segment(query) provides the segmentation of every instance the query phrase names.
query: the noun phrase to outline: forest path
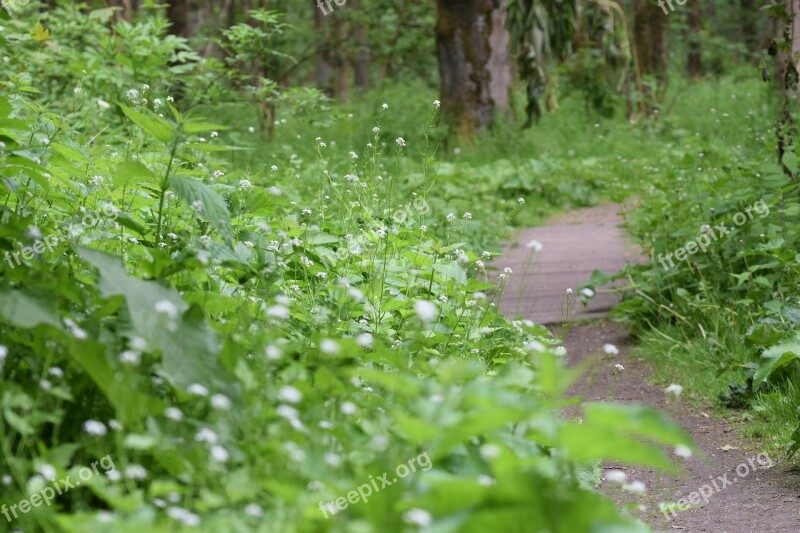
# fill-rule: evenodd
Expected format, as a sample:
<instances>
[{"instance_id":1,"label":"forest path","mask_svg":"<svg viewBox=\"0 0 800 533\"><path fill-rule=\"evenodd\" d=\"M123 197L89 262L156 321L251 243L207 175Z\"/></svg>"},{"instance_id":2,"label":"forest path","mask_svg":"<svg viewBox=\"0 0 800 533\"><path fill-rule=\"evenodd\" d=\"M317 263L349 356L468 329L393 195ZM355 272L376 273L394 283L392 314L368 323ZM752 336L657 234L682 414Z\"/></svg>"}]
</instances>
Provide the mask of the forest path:
<instances>
[{"instance_id":1,"label":"forest path","mask_svg":"<svg viewBox=\"0 0 800 533\"><path fill-rule=\"evenodd\" d=\"M618 296L608 288L600 290L588 306L584 307L578 299L576 287L588 281L596 269L608 274L621 270L627 263L641 260L641 255L636 246L630 243L624 230L619 227L623 220L619 213L620 207L614 204L607 204L602 206L575 210L553 218L544 226L520 230L513 238L513 244L506 249L503 258L495 263L499 268L510 267L513 273L500 306L501 311L509 317L521 316L539 323L550 325L563 323L567 317L567 288L574 291L569 300L569 321L603 316L618 300ZM541 244L541 251L535 250Z\"/></svg>"},{"instance_id":2,"label":"forest path","mask_svg":"<svg viewBox=\"0 0 800 533\"><path fill-rule=\"evenodd\" d=\"M631 353L635 347L626 329L602 319L606 311L618 301L616 293L601 289L592 303L585 308L578 301L565 324L566 290L587 282L595 268L610 274L620 269L628 262L641 260L640 251L627 241L616 204L577 210L555 218L547 225L520 231L502 259L495 266L512 268L514 272L500 308L510 318L522 317L552 326L564 338L568 366L587 364L588 370L571 391L587 399L648 405L668 415L691 435L700 452L683 461L682 471L676 474L660 473L650 469L604 463L602 471L623 470L631 481L643 481L648 491L636 500L609 482L600 489L622 505L634 502L645 503L644 511L635 514L659 532L672 531L726 533L781 533L800 532L800 476L780 457L760 456L759 442L741 437L742 422L735 412L728 412L724 418L712 414L712 406L698 407L664 392L664 386L650 385L651 368L645 360ZM687 510L664 514L659 509L659 502L676 502L685 498L690 505ZM614 344L620 354L606 354L603 349L604 344ZM542 244L542 250L535 252L526 246L533 239ZM624 365L621 377L613 371L616 364ZM574 322L586 318L601 318L593 321Z\"/></svg>"}]
</instances>

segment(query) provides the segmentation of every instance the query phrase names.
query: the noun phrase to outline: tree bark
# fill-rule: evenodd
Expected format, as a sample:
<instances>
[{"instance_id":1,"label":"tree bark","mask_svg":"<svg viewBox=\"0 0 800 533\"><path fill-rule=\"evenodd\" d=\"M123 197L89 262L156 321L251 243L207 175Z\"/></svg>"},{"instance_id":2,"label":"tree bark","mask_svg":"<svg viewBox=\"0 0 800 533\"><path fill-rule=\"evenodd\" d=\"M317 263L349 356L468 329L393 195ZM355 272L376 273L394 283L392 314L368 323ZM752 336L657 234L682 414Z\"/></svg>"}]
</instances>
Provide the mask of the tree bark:
<instances>
[{"instance_id":1,"label":"tree bark","mask_svg":"<svg viewBox=\"0 0 800 533\"><path fill-rule=\"evenodd\" d=\"M351 65L348 59L348 54L347 50L348 46L348 24L341 18L337 18L333 21L334 29L334 36L335 43L331 51L331 62L333 69L333 92L334 98L344 102L349 101L351 80Z\"/></svg>"},{"instance_id":2,"label":"tree bark","mask_svg":"<svg viewBox=\"0 0 800 533\"><path fill-rule=\"evenodd\" d=\"M644 99L643 109L648 115L652 113L656 103L664 91L667 81L668 47L668 17L654 0L633 0L633 24L634 56L637 80L641 80L642 76L652 76L657 83L655 95L646 83L642 88Z\"/></svg>"},{"instance_id":3,"label":"tree bark","mask_svg":"<svg viewBox=\"0 0 800 533\"><path fill-rule=\"evenodd\" d=\"M687 74L690 79L695 80L700 79L703 75L702 50L701 44L702 30L702 6L700 2L692 0L686 8L687 22L688 29L687 34L688 47L687 64Z\"/></svg>"},{"instance_id":4,"label":"tree bark","mask_svg":"<svg viewBox=\"0 0 800 533\"><path fill-rule=\"evenodd\" d=\"M783 41L782 47L778 50L776 59L778 84L781 91L781 101L779 117L776 123L777 153L777 159L783 170L794 182L798 179L795 169L790 168L782 161L786 152L792 150L797 133L796 123L791 110L791 100L795 98L798 92L798 83L800 79L800 0L783 0L787 19L776 28L781 33L775 37L777 42Z\"/></svg>"},{"instance_id":5,"label":"tree bark","mask_svg":"<svg viewBox=\"0 0 800 533\"><path fill-rule=\"evenodd\" d=\"M189 36L191 28L191 24L190 19L192 6L191 5L191 0L173 0L168 3L167 13L167 17L172 23L169 30L172 34L183 37Z\"/></svg>"},{"instance_id":6,"label":"tree bark","mask_svg":"<svg viewBox=\"0 0 800 533\"><path fill-rule=\"evenodd\" d=\"M363 19L361 0L353 0L352 8L357 11L358 19L354 33L354 38L356 47L354 63L353 64L355 76L355 86L364 89L369 88L370 84L370 73L371 57L368 39L368 31Z\"/></svg>"},{"instance_id":7,"label":"tree bark","mask_svg":"<svg viewBox=\"0 0 800 533\"><path fill-rule=\"evenodd\" d=\"M760 15L758 7L756 5L756 0L740 0L740 25L742 33L742 39L745 44L749 56L754 59L758 57L761 40L759 34L757 20Z\"/></svg>"},{"instance_id":8,"label":"tree bark","mask_svg":"<svg viewBox=\"0 0 800 533\"><path fill-rule=\"evenodd\" d=\"M317 88L324 92L329 96L333 95L331 84L333 69L331 62L329 43L331 39L328 22L325 16L318 7L315 0L311 0L314 11L314 19L315 29L319 38L316 55L315 70L315 80Z\"/></svg>"},{"instance_id":9,"label":"tree bark","mask_svg":"<svg viewBox=\"0 0 800 533\"><path fill-rule=\"evenodd\" d=\"M438 0L436 35L437 51L441 81L441 95L443 115L451 122L457 135L470 138L475 131L491 126L496 112L506 112L509 106L509 93L512 77L509 34L506 28L506 0Z\"/></svg>"},{"instance_id":10,"label":"tree bark","mask_svg":"<svg viewBox=\"0 0 800 533\"><path fill-rule=\"evenodd\" d=\"M641 74L654 76L659 82L665 82L667 78L667 61L669 57L668 50L667 17L662 9L652 0L633 0L633 37L636 57Z\"/></svg>"}]
</instances>

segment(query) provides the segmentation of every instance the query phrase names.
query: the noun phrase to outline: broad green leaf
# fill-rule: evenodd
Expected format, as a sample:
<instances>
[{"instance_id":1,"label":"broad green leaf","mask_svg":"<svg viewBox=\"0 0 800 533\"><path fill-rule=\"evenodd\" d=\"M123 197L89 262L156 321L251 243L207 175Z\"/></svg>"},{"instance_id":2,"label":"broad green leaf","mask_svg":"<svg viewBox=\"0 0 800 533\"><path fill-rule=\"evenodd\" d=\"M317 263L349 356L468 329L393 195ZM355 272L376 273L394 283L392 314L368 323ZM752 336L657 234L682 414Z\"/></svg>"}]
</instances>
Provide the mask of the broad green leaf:
<instances>
[{"instance_id":1,"label":"broad green leaf","mask_svg":"<svg viewBox=\"0 0 800 533\"><path fill-rule=\"evenodd\" d=\"M442 275L443 278L447 281L454 280L463 285L467 283L467 278L465 270L455 262L448 263L436 263L433 268Z\"/></svg>"},{"instance_id":2,"label":"broad green leaf","mask_svg":"<svg viewBox=\"0 0 800 533\"><path fill-rule=\"evenodd\" d=\"M795 361L800 360L800 342L796 341L792 341L775 346L764 352L761 356L771 360L759 368L754 375L753 380L753 386L755 390L760 384L768 379L771 374Z\"/></svg>"},{"instance_id":3,"label":"broad green leaf","mask_svg":"<svg viewBox=\"0 0 800 533\"><path fill-rule=\"evenodd\" d=\"M156 398L138 391L122 378L117 369L112 366L105 354L106 348L103 344L91 341L74 342L70 349L70 355L92 379L98 387L115 407L123 424L127 424L135 422L147 415L161 411L161 402Z\"/></svg>"},{"instance_id":4,"label":"broad green leaf","mask_svg":"<svg viewBox=\"0 0 800 533\"><path fill-rule=\"evenodd\" d=\"M19 291L7 291L5 292L0 292L0 316L14 326L26 329L31 329L39 325L49 325L58 329L62 329L58 316L54 309L44 306L43 304Z\"/></svg>"},{"instance_id":5,"label":"broad green leaf","mask_svg":"<svg viewBox=\"0 0 800 533\"><path fill-rule=\"evenodd\" d=\"M147 114L137 111L122 104L119 104L120 108L128 118L142 129L145 133L166 144L169 144L173 137L173 127L165 120L150 113Z\"/></svg>"},{"instance_id":6,"label":"broad green leaf","mask_svg":"<svg viewBox=\"0 0 800 533\"><path fill-rule=\"evenodd\" d=\"M231 222L231 217L225 202L210 188L202 182L192 177L178 175L170 177L169 188L175 192L179 197L197 210L223 237L230 244L233 240L233 228Z\"/></svg>"},{"instance_id":7,"label":"broad green leaf","mask_svg":"<svg viewBox=\"0 0 800 533\"><path fill-rule=\"evenodd\" d=\"M82 151L82 149L76 146L69 146L65 144L53 142L48 147L56 151L65 157L71 160L84 162L85 163L89 163L90 161L89 157Z\"/></svg>"},{"instance_id":8,"label":"broad green leaf","mask_svg":"<svg viewBox=\"0 0 800 533\"><path fill-rule=\"evenodd\" d=\"M223 389L227 387L226 375L219 363L218 356L220 349L215 333L205 321L198 308L194 307L190 310L177 291L153 281L145 281L130 277L119 259L92 249L80 248L79 255L83 260L97 268L100 273L99 290L105 298L121 295L125 298L135 334L145 339L150 346L160 351L162 360L162 374L175 386L185 390L190 384L199 383L209 388ZM174 316L158 309L173 308Z\"/></svg>"},{"instance_id":9,"label":"broad green leaf","mask_svg":"<svg viewBox=\"0 0 800 533\"><path fill-rule=\"evenodd\" d=\"M158 185L159 181L153 172L146 166L140 162L132 161L120 163L113 171L113 182L116 187L124 187L141 183L152 183Z\"/></svg>"}]
</instances>

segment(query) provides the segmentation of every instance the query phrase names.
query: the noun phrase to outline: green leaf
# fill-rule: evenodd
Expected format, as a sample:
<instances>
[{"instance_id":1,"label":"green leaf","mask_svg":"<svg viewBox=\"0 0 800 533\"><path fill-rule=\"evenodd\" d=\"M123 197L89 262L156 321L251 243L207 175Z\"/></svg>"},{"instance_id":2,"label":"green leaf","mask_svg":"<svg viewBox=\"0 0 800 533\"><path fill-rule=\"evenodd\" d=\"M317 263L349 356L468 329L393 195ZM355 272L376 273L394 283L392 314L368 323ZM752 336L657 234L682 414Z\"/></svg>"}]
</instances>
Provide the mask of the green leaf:
<instances>
[{"instance_id":1,"label":"green leaf","mask_svg":"<svg viewBox=\"0 0 800 533\"><path fill-rule=\"evenodd\" d=\"M206 185L197 179L186 176L177 175L171 177L169 181L169 188L175 192L178 196L190 205L194 204L199 206L197 210L223 237L229 244L233 242L233 230L230 214L226 205L222 198Z\"/></svg>"},{"instance_id":2,"label":"green leaf","mask_svg":"<svg viewBox=\"0 0 800 533\"><path fill-rule=\"evenodd\" d=\"M113 182L116 187L125 187L132 184L145 183L152 183L158 185L159 181L153 172L146 166L140 162L132 161L120 163L113 171Z\"/></svg>"},{"instance_id":3,"label":"green leaf","mask_svg":"<svg viewBox=\"0 0 800 533\"><path fill-rule=\"evenodd\" d=\"M222 125L204 122L196 122L188 121L183 124L183 131L188 134L195 133L210 131L222 131L228 129L226 126Z\"/></svg>"},{"instance_id":4,"label":"green leaf","mask_svg":"<svg viewBox=\"0 0 800 533\"><path fill-rule=\"evenodd\" d=\"M173 127L166 121L150 113L146 114L137 111L119 103L120 108L128 118L142 129L145 133L166 144L169 144L173 137Z\"/></svg>"},{"instance_id":5,"label":"green leaf","mask_svg":"<svg viewBox=\"0 0 800 533\"><path fill-rule=\"evenodd\" d=\"M800 343L795 341L784 343L764 351L763 357L771 360L760 367L754 375L753 380L754 391L759 387L761 383L767 380L771 374L795 361L800 359Z\"/></svg>"},{"instance_id":6,"label":"green leaf","mask_svg":"<svg viewBox=\"0 0 800 533\"><path fill-rule=\"evenodd\" d=\"M191 143L187 145L187 148L200 151L207 152L239 151L248 150L248 148L235 146L218 145L206 143Z\"/></svg>"},{"instance_id":7,"label":"green leaf","mask_svg":"<svg viewBox=\"0 0 800 533\"><path fill-rule=\"evenodd\" d=\"M117 410L118 416L124 424L134 423L145 416L162 410L161 402L156 398L138 391L122 378L117 369L112 366L105 354L106 349L105 345L92 341L81 341L73 340L73 344L70 348L70 354L91 378Z\"/></svg>"},{"instance_id":8,"label":"green leaf","mask_svg":"<svg viewBox=\"0 0 800 533\"><path fill-rule=\"evenodd\" d=\"M56 151L65 157L71 160L89 163L90 161L89 157L84 153L80 147L76 146L70 146L60 143L51 143L48 147Z\"/></svg>"},{"instance_id":9,"label":"green leaf","mask_svg":"<svg viewBox=\"0 0 800 533\"><path fill-rule=\"evenodd\" d=\"M610 460L665 469L669 469L672 465L665 455L661 444L679 445L689 442L688 436L677 426L663 415L647 407L592 403L584 405L584 416L583 423L571 422L566 423L561 432L561 440L571 459L581 462ZM644 443L644 438L657 443Z\"/></svg>"},{"instance_id":10,"label":"green leaf","mask_svg":"<svg viewBox=\"0 0 800 533\"><path fill-rule=\"evenodd\" d=\"M436 263L433 268L443 276L444 280L454 280L463 285L467 283L467 278L466 273L463 268L453 261L449 263Z\"/></svg>"},{"instance_id":11,"label":"green leaf","mask_svg":"<svg viewBox=\"0 0 800 533\"><path fill-rule=\"evenodd\" d=\"M31 329L39 325L49 325L61 330L62 326L54 309L46 307L37 301L19 291L8 291L4 292L0 292L0 316L14 326L26 329Z\"/></svg>"},{"instance_id":12,"label":"green leaf","mask_svg":"<svg viewBox=\"0 0 800 533\"><path fill-rule=\"evenodd\" d=\"M119 259L93 249L79 248L78 253L83 260L97 268L100 273L99 290L104 297L109 298L120 295L125 298L135 334L145 339L151 347L158 349L161 353L162 363L161 373L175 386L185 390L190 384L199 383L210 388L223 389L227 387L227 376L219 363L218 356L220 349L215 333L205 321L198 307L190 308L177 291L153 281L144 281L130 277ZM172 317L156 309L170 305L174 307L176 316Z\"/></svg>"}]
</instances>

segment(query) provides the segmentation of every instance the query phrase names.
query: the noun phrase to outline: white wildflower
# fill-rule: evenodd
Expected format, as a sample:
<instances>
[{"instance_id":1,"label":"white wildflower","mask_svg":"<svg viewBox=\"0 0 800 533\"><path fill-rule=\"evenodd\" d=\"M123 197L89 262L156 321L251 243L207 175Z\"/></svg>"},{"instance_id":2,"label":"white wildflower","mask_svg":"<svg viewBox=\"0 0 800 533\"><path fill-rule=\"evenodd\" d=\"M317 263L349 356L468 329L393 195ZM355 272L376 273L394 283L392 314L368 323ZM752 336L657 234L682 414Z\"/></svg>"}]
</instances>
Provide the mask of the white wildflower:
<instances>
[{"instance_id":1,"label":"white wildflower","mask_svg":"<svg viewBox=\"0 0 800 533\"><path fill-rule=\"evenodd\" d=\"M278 393L278 399L283 402L296 404L302 400L303 396L301 392L296 388L290 385L286 385L281 388Z\"/></svg>"},{"instance_id":2,"label":"white wildflower","mask_svg":"<svg viewBox=\"0 0 800 533\"><path fill-rule=\"evenodd\" d=\"M681 395L683 391L683 387L680 385L676 384L672 384L666 388L665 387L664 392L668 394L673 394L677 397Z\"/></svg>"},{"instance_id":3,"label":"white wildflower","mask_svg":"<svg viewBox=\"0 0 800 533\"><path fill-rule=\"evenodd\" d=\"M348 401L343 403L340 408L341 412L346 415L350 416L356 414L358 411L358 407L353 403Z\"/></svg>"},{"instance_id":4,"label":"white wildflower","mask_svg":"<svg viewBox=\"0 0 800 533\"><path fill-rule=\"evenodd\" d=\"M210 403L212 407L218 410L228 410L231 408L232 404L231 400L227 396L223 394L214 394L210 399Z\"/></svg>"},{"instance_id":5,"label":"white wildflower","mask_svg":"<svg viewBox=\"0 0 800 533\"><path fill-rule=\"evenodd\" d=\"M176 521L180 522L189 527L197 527L200 523L200 518L198 515L180 507L169 507L166 512L167 516Z\"/></svg>"},{"instance_id":6,"label":"white wildflower","mask_svg":"<svg viewBox=\"0 0 800 533\"><path fill-rule=\"evenodd\" d=\"M624 483L627 479L627 475L624 471L618 470L611 470L606 472L604 476L607 481L617 483Z\"/></svg>"},{"instance_id":7,"label":"white wildflower","mask_svg":"<svg viewBox=\"0 0 800 533\"><path fill-rule=\"evenodd\" d=\"M125 350L119 354L119 361L124 364L137 365L140 363L141 359L140 353L134 350Z\"/></svg>"},{"instance_id":8,"label":"white wildflower","mask_svg":"<svg viewBox=\"0 0 800 533\"><path fill-rule=\"evenodd\" d=\"M156 303L154 307L156 312L162 314L166 315L173 320L177 318L179 313L176 305L172 302L168 300L161 300Z\"/></svg>"},{"instance_id":9,"label":"white wildflower","mask_svg":"<svg viewBox=\"0 0 800 533\"><path fill-rule=\"evenodd\" d=\"M247 505L244 509L244 513L248 516L255 518L259 518L263 517L264 513L262 508L258 504L252 503Z\"/></svg>"},{"instance_id":10,"label":"white wildflower","mask_svg":"<svg viewBox=\"0 0 800 533\"><path fill-rule=\"evenodd\" d=\"M632 492L642 494L646 492L646 486L643 482L639 481L635 481L631 483L623 486L623 489Z\"/></svg>"},{"instance_id":11,"label":"white wildflower","mask_svg":"<svg viewBox=\"0 0 800 533\"><path fill-rule=\"evenodd\" d=\"M531 249L535 252L539 252L543 250L543 246L542 243L537 240L533 239L526 244L527 249Z\"/></svg>"},{"instance_id":12,"label":"white wildflower","mask_svg":"<svg viewBox=\"0 0 800 533\"><path fill-rule=\"evenodd\" d=\"M194 383L189 386L187 390L191 394L198 396L202 396L204 397L208 395L208 389L204 386L198 383Z\"/></svg>"},{"instance_id":13,"label":"white wildflower","mask_svg":"<svg viewBox=\"0 0 800 533\"><path fill-rule=\"evenodd\" d=\"M106 426L102 422L94 420L86 420L83 425L83 429L87 434L95 436L103 436L107 434L107 430Z\"/></svg>"},{"instance_id":14,"label":"white wildflower","mask_svg":"<svg viewBox=\"0 0 800 533\"><path fill-rule=\"evenodd\" d=\"M267 316L269 317L281 319L286 319L290 318L290 313L288 308L284 306L280 305L276 305L268 308L266 311Z\"/></svg>"},{"instance_id":15,"label":"white wildflower","mask_svg":"<svg viewBox=\"0 0 800 533\"><path fill-rule=\"evenodd\" d=\"M37 469L40 475L48 481L54 481L56 477L57 473L56 468L52 465L45 463L40 465Z\"/></svg>"},{"instance_id":16,"label":"white wildflower","mask_svg":"<svg viewBox=\"0 0 800 533\"><path fill-rule=\"evenodd\" d=\"M340 347L336 341L329 339L324 339L320 342L319 347L321 352L330 355L335 355L340 351Z\"/></svg>"},{"instance_id":17,"label":"white wildflower","mask_svg":"<svg viewBox=\"0 0 800 533\"><path fill-rule=\"evenodd\" d=\"M342 462L342 457L337 454L330 452L325 454L323 458L326 464L333 467L338 467Z\"/></svg>"},{"instance_id":18,"label":"white wildflower","mask_svg":"<svg viewBox=\"0 0 800 533\"><path fill-rule=\"evenodd\" d=\"M169 407L164 411L164 415L168 418L175 421L181 421L184 417L183 413L178 408L174 407Z\"/></svg>"},{"instance_id":19,"label":"white wildflower","mask_svg":"<svg viewBox=\"0 0 800 533\"><path fill-rule=\"evenodd\" d=\"M216 433L212 430L208 428L201 428L194 436L195 441L200 442L206 442L210 444L216 444L218 441L218 437Z\"/></svg>"},{"instance_id":20,"label":"white wildflower","mask_svg":"<svg viewBox=\"0 0 800 533\"><path fill-rule=\"evenodd\" d=\"M603 349L603 351L607 354L613 355L617 355L619 354L619 350L615 345L611 344L604 344Z\"/></svg>"},{"instance_id":21,"label":"white wildflower","mask_svg":"<svg viewBox=\"0 0 800 533\"><path fill-rule=\"evenodd\" d=\"M368 349L372 347L374 343L374 339L372 333L361 333L356 339L357 344L360 346Z\"/></svg>"},{"instance_id":22,"label":"white wildflower","mask_svg":"<svg viewBox=\"0 0 800 533\"><path fill-rule=\"evenodd\" d=\"M675 455L679 457L688 459L688 458L692 457L692 450L688 446L684 445L678 445L675 449Z\"/></svg>"},{"instance_id":23,"label":"white wildflower","mask_svg":"<svg viewBox=\"0 0 800 533\"><path fill-rule=\"evenodd\" d=\"M404 522L413 525L418 526L421 528L426 528L430 527L433 521L433 517L428 511L418 508L413 508L403 513L402 518Z\"/></svg>"},{"instance_id":24,"label":"white wildflower","mask_svg":"<svg viewBox=\"0 0 800 533\"><path fill-rule=\"evenodd\" d=\"M419 319L425 322L431 322L436 319L437 313L437 309L435 304L429 301L421 301L423 300L415 302L414 307L416 313Z\"/></svg>"},{"instance_id":25,"label":"white wildflower","mask_svg":"<svg viewBox=\"0 0 800 533\"><path fill-rule=\"evenodd\" d=\"M227 450L223 447L219 445L213 445L210 449L210 456L212 461L216 463L223 463L227 462L230 456Z\"/></svg>"}]
</instances>

